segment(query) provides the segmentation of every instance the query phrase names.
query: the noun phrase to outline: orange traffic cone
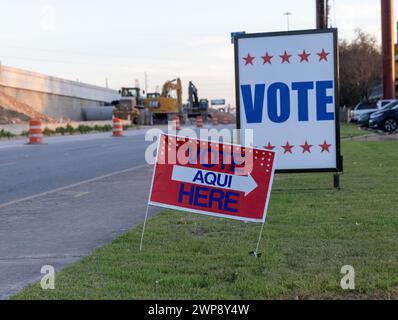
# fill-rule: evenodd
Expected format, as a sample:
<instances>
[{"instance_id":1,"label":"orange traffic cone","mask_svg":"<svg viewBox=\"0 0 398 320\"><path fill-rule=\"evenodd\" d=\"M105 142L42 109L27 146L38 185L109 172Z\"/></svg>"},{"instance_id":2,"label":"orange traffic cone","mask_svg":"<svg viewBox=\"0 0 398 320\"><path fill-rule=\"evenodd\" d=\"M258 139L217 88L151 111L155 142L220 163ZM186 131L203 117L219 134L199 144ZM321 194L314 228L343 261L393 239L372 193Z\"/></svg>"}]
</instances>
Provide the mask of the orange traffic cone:
<instances>
[{"instance_id":1,"label":"orange traffic cone","mask_svg":"<svg viewBox=\"0 0 398 320\"><path fill-rule=\"evenodd\" d=\"M224 115L222 120L222 124L229 124L229 120L228 116Z\"/></svg>"}]
</instances>

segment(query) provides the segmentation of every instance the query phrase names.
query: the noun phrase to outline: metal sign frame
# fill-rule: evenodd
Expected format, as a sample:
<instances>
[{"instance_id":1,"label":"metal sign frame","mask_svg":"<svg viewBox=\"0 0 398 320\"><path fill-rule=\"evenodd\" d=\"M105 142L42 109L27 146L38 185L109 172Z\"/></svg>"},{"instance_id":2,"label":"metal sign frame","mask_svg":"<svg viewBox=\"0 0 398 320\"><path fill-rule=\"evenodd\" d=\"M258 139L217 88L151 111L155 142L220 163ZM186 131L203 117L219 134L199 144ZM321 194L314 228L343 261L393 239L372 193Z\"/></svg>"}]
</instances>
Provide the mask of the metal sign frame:
<instances>
[{"instance_id":1,"label":"metal sign frame","mask_svg":"<svg viewBox=\"0 0 398 320\"><path fill-rule=\"evenodd\" d=\"M236 34L234 37L234 53L235 75L236 112L237 118L237 129L241 129L241 124L240 113L241 109L240 100L241 100L240 91L239 62L239 39L252 38L284 36L329 33L333 33L334 68L334 92L335 114L335 124L336 166L331 168L286 169L281 169L275 170L275 173L305 173L328 172L340 173L343 172L343 158L341 154L340 135L339 96L340 98L339 87L339 55L337 42L338 40L337 28L331 28L329 29L315 29L280 32L259 33L243 34Z\"/></svg>"}]
</instances>

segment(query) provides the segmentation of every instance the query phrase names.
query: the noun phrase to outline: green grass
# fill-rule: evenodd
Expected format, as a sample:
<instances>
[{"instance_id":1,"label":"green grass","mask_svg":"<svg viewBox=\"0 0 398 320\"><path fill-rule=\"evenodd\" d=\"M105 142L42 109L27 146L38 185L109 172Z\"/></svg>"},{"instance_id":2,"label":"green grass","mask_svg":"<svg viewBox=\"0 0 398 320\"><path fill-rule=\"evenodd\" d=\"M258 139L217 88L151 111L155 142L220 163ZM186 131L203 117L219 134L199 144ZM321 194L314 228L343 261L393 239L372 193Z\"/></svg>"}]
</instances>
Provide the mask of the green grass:
<instances>
[{"instance_id":1,"label":"green grass","mask_svg":"<svg viewBox=\"0 0 398 320\"><path fill-rule=\"evenodd\" d=\"M149 221L145 236L143 253L139 252L141 227L134 229L57 274L54 290L43 291L38 284L32 285L14 298L21 299L129 299L146 298L183 299L189 298L197 299L334 298L398 298L398 209L397 202L398 142L365 142L345 141L343 145L345 165L341 191L332 190L332 174L278 175L275 181L263 237L261 243L262 256L258 260L248 253L255 248L260 225L172 211L165 211ZM354 266L356 273L356 291L345 291L340 288L341 267L348 264Z\"/></svg>"},{"instance_id":2,"label":"green grass","mask_svg":"<svg viewBox=\"0 0 398 320\"><path fill-rule=\"evenodd\" d=\"M369 134L369 132L365 130L360 129L357 124L352 124L342 123L340 127L340 135L342 139L347 138L359 136Z\"/></svg>"}]
</instances>

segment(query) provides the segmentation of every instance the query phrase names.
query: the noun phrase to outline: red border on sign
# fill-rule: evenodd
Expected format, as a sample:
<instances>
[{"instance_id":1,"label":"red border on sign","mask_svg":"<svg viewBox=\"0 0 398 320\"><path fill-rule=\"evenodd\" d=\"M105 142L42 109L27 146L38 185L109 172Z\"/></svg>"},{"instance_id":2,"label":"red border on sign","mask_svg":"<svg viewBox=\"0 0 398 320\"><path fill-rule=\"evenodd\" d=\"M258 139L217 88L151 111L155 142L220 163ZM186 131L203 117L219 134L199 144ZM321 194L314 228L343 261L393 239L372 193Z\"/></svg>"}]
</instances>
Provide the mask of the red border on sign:
<instances>
[{"instance_id":1,"label":"red border on sign","mask_svg":"<svg viewBox=\"0 0 398 320\"><path fill-rule=\"evenodd\" d=\"M158 137L158 142L155 167L153 173L148 204L170 209L173 209L190 212L212 216L252 222L263 222L265 221L273 182L275 163L274 163L276 152L268 150L248 147L235 144L225 143L219 143L215 141L211 141L199 139L161 133ZM181 139L187 139L209 143L216 143L220 145L227 146L232 148L236 147L241 149L252 150L256 152L266 153L272 157L271 166L266 170L269 170L269 177L268 184L257 190L257 193L263 189L265 196L261 192L260 195L263 199L256 199L255 195L248 199L249 204L248 206L249 210L253 208L259 208L261 205L261 218L250 218L250 215L242 215L242 213L230 214L231 213L226 214L222 212L224 210L217 210L211 211L204 209L196 209L191 207L176 205L167 200L157 201L152 200L153 196L153 188L158 169L159 151L160 144L162 140L162 136L170 138ZM171 181L170 172L167 173L170 182L167 187L162 185L165 193L170 192L176 195L176 187L171 185L176 181ZM164 164L167 166L174 166L171 164ZM260 180L258 175L255 180ZM264 200L263 204L260 200ZM246 196L249 197L250 193Z\"/></svg>"}]
</instances>

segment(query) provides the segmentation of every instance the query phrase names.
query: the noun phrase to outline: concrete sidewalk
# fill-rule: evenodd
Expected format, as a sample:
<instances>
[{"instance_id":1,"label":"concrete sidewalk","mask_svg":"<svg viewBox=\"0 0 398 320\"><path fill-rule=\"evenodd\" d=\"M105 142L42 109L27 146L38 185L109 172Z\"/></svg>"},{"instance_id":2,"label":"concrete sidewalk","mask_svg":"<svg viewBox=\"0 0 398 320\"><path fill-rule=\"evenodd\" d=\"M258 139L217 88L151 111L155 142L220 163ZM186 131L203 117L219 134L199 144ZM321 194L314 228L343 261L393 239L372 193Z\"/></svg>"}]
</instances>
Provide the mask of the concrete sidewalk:
<instances>
[{"instance_id":1,"label":"concrete sidewalk","mask_svg":"<svg viewBox=\"0 0 398 320\"><path fill-rule=\"evenodd\" d=\"M0 299L5 299L23 289L28 284L41 279L40 271L43 265L53 265L57 271L91 252L96 248L108 243L129 229L143 222L144 218L151 177L152 167L146 165L136 167L122 173L118 173L70 188L48 193L42 196L1 208L0 221ZM150 216L160 210L151 206Z\"/></svg>"}]
</instances>

